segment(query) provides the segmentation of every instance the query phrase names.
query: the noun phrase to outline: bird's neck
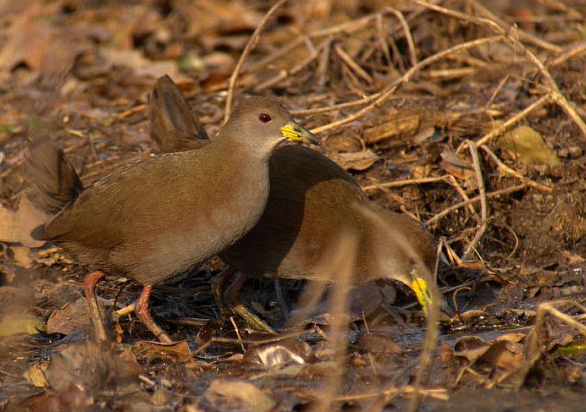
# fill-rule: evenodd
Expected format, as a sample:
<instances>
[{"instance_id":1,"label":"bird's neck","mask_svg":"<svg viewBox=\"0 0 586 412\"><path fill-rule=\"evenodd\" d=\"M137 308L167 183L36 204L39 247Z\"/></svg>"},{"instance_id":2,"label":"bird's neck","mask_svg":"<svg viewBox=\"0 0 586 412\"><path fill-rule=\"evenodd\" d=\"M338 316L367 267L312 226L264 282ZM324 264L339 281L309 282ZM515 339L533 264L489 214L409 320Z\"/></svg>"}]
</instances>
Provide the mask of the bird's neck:
<instances>
[{"instance_id":1,"label":"bird's neck","mask_svg":"<svg viewBox=\"0 0 586 412\"><path fill-rule=\"evenodd\" d=\"M226 239L231 244L251 229L258 221L264 210L268 198L269 188L269 175L268 156L256 152L238 138L234 139L229 136L218 136L213 141L214 147L220 154L214 158L213 174L219 183L221 192L226 194L225 200L219 201L211 214L212 220L217 222L230 221L229 216L239 216L240 224L237 228L226 228L232 239Z\"/></svg>"},{"instance_id":2,"label":"bird's neck","mask_svg":"<svg viewBox=\"0 0 586 412\"><path fill-rule=\"evenodd\" d=\"M237 152L242 154L251 160L266 162L279 144L273 141L267 141L255 143L257 139L243 134L236 130L223 130L218 133L214 139L214 142L218 144L218 149L223 150L227 153L233 152Z\"/></svg>"}]
</instances>

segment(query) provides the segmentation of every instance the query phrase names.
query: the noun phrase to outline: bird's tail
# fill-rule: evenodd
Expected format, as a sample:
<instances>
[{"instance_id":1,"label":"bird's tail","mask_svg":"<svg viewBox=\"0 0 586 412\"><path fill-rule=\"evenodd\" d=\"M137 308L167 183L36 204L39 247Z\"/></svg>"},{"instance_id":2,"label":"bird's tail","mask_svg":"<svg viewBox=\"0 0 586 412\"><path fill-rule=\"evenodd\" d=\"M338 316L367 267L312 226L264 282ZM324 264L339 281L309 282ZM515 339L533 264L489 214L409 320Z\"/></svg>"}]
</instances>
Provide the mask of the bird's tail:
<instances>
[{"instance_id":1,"label":"bird's tail","mask_svg":"<svg viewBox=\"0 0 586 412\"><path fill-rule=\"evenodd\" d=\"M79 194L83 189L83 185L77 173L64 154L53 142L50 138L44 136L31 138L25 151L26 169L29 181L33 184L27 195L33 204L41 210L51 215L56 214L68 204L76 199Z\"/></svg>"},{"instance_id":2,"label":"bird's tail","mask_svg":"<svg viewBox=\"0 0 586 412\"><path fill-rule=\"evenodd\" d=\"M204 128L199 120L194 114L185 98L175 83L166 75L158 79L150 95L149 102L149 116L151 132L151 138L158 144L160 152L173 152L187 150L191 149L192 142L199 140L208 140L208 136Z\"/></svg>"}]
</instances>

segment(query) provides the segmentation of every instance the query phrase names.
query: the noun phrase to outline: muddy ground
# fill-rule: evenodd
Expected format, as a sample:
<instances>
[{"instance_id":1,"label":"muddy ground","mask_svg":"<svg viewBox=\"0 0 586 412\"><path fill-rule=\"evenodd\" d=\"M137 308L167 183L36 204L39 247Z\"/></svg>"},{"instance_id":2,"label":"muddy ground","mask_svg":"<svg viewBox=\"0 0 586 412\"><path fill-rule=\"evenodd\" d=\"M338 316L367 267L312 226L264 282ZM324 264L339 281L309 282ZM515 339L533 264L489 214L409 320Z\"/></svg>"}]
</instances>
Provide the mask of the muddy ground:
<instances>
[{"instance_id":1,"label":"muddy ground","mask_svg":"<svg viewBox=\"0 0 586 412\"><path fill-rule=\"evenodd\" d=\"M180 0L159 1L26 0L0 3L0 411L381 411L419 409L430 411L493 411L580 410L586 399L584 272L586 268L586 144L586 6L582 0L485 1L472 0L430 1L311 0L303 2ZM430 362L421 364L426 321L410 290L391 282L378 282L353 293L354 305L342 336L347 348L342 354L335 352L327 304L307 322L303 331L293 333L286 320L305 284L295 281L251 280L244 286L243 301L280 332L277 337L256 332L236 318L222 320L210 290L210 279L225 267L219 258L154 287L153 313L178 343L169 347L155 343L152 336L133 315L123 314L109 324L115 335L112 347L100 347L93 340L81 283L87 269L52 244L35 243L28 234L40 217L21 195L28 185L21 169L26 136L43 133L58 142L87 185L124 164L157 152L149 136L148 96L157 78L167 73L177 84L211 136L221 127L227 99L248 94L270 95L288 104L298 121L321 135L324 153L351 172L373 203L417 217L443 246L436 280L445 301ZM110 276L99 284L100 301L110 314L135 301L142 286L129 280ZM418 369L425 371L421 385L415 384ZM244 50L254 36L259 41L251 50Z\"/></svg>"}]
</instances>

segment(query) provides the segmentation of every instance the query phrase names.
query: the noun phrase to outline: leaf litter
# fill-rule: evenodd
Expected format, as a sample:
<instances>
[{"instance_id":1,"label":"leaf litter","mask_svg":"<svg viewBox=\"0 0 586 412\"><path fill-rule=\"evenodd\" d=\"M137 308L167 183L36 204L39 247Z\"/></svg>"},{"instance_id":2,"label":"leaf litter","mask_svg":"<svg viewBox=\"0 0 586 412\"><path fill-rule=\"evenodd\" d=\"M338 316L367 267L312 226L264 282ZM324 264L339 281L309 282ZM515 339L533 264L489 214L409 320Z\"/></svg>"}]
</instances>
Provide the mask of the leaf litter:
<instances>
[{"instance_id":1,"label":"leaf litter","mask_svg":"<svg viewBox=\"0 0 586 412\"><path fill-rule=\"evenodd\" d=\"M109 2L69 1L1 3L0 84L0 302L0 373L0 410L61 411L95 410L164 411L236 410L414 410L414 399L424 397L423 406L433 410L532 410L546 405L565 410L584 405L584 261L586 257L585 162L584 4L576 0L528 2L444 1L366 2L290 1L280 5L268 20L264 16L276 2ZM176 81L211 136L221 124L226 101L233 94L257 93L280 97L310 126L322 133L325 153L351 172L374 203L418 217L443 243L447 262L439 265L438 280L444 298L438 348L429 353L432 363L420 363L425 331L422 315L410 293L396 284L394 305L370 291L358 292L357 309L345 314L330 309L341 299L334 286L302 329L288 327L286 317L305 285L282 280L277 294L272 280L253 280L245 286L244 301L282 330L278 337L259 334L238 321L220 321L208 280L224 266L217 258L154 289L153 311L179 341L171 346L156 344L135 317L124 313L112 322L116 343L112 348L97 347L88 337L81 282L85 269L53 247L32 242L28 234L40 217L22 201L25 183L21 170L23 139L30 130L42 129L58 142L88 184L119 166L152 153L146 107L148 94L157 77L167 73ZM119 312L139 295L137 285L110 278L99 286L106 307ZM245 55L232 87L229 81L249 40L260 24L256 47ZM418 384L414 378L422 368L429 376ZM476 146L479 162L474 162L469 142Z\"/></svg>"}]
</instances>

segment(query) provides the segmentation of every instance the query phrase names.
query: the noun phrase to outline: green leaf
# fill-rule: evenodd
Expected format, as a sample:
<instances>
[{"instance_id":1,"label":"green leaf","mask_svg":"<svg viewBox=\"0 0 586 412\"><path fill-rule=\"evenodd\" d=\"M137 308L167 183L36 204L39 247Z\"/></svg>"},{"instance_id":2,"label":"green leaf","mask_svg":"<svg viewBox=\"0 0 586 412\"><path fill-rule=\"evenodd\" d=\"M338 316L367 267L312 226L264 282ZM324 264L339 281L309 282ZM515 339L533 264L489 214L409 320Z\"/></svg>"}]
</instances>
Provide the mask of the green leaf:
<instances>
[{"instance_id":1,"label":"green leaf","mask_svg":"<svg viewBox=\"0 0 586 412\"><path fill-rule=\"evenodd\" d=\"M522 125L502 135L497 141L497 145L509 152L512 156L523 164L532 165L538 165L542 164L550 166L560 165L560 161L552 150L547 147L540 133L528 126Z\"/></svg>"}]
</instances>

